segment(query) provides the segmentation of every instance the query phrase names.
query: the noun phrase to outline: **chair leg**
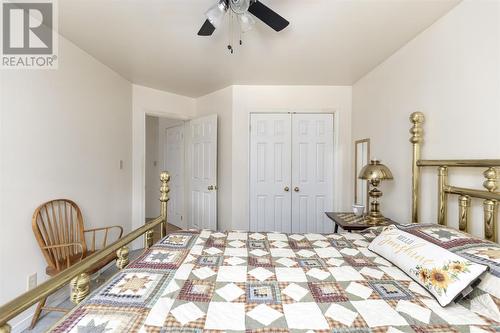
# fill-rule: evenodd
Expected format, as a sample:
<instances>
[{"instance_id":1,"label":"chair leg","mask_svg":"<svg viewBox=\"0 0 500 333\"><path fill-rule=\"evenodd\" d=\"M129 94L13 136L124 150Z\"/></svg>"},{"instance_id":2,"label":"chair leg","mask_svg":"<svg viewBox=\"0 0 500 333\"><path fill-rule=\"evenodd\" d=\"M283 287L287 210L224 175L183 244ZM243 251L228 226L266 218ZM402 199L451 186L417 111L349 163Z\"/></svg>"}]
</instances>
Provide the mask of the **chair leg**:
<instances>
[{"instance_id":1,"label":"chair leg","mask_svg":"<svg viewBox=\"0 0 500 333\"><path fill-rule=\"evenodd\" d=\"M31 322L31 324L29 328L31 330L34 328L41 314L41 312L43 308L45 305L47 299L46 297L41 300L40 301L37 306Z\"/></svg>"}]
</instances>

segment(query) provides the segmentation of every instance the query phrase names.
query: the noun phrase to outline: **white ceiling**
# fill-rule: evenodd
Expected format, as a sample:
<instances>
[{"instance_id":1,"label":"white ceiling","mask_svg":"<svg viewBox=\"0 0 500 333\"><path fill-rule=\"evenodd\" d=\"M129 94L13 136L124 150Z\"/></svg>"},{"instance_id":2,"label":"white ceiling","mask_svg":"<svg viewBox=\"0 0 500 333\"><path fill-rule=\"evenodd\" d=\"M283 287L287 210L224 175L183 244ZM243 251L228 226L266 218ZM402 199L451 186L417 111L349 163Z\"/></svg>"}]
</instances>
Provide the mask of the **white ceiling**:
<instances>
[{"instance_id":1,"label":"white ceiling","mask_svg":"<svg viewBox=\"0 0 500 333\"><path fill-rule=\"evenodd\" d=\"M255 29L244 35L244 46L237 48L235 54L230 55L226 47L229 38L227 26L216 31L212 37L200 37L196 35L204 20L204 11L217 0L59 0L60 33L132 82L138 84L193 97L202 95L232 84L295 85L350 85L364 75L457 4L460 0L260 0L290 21L290 26L280 33L275 32L259 21Z\"/></svg>"}]
</instances>

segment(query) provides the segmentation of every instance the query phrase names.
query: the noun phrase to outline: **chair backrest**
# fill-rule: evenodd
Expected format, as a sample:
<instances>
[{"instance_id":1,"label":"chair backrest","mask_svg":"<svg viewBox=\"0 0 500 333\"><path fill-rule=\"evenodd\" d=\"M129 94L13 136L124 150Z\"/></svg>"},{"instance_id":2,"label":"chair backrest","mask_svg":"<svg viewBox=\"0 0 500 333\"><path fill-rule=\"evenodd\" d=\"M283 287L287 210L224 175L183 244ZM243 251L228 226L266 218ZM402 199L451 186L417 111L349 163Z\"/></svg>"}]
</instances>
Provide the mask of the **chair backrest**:
<instances>
[{"instance_id":1,"label":"chair backrest","mask_svg":"<svg viewBox=\"0 0 500 333\"><path fill-rule=\"evenodd\" d=\"M80 256L84 257L86 253L86 247L84 235L84 227L82 214L80 209L76 203L67 199L55 199L42 204L34 212L32 220L32 226L35 236L48 265L59 271L65 268L69 265L70 259L76 256ZM82 246L76 246L57 247L59 244L78 243ZM62 264L66 267L61 267Z\"/></svg>"}]
</instances>

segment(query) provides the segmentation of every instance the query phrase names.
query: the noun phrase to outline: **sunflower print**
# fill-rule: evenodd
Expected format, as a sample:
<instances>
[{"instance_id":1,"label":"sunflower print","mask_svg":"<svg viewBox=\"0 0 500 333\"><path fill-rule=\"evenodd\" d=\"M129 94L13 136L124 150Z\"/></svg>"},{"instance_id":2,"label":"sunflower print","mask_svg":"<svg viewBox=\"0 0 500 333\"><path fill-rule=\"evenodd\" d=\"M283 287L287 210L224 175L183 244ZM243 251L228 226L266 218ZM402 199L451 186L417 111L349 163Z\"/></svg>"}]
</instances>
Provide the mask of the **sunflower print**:
<instances>
[{"instance_id":1,"label":"sunflower print","mask_svg":"<svg viewBox=\"0 0 500 333\"><path fill-rule=\"evenodd\" d=\"M427 283L427 282L429 278L430 273L427 269L423 268L418 272L418 276L419 280L425 283Z\"/></svg>"},{"instance_id":2,"label":"sunflower print","mask_svg":"<svg viewBox=\"0 0 500 333\"><path fill-rule=\"evenodd\" d=\"M464 262L455 261L457 262L452 262L449 266L450 271L457 273L459 273L466 272L467 268L467 267Z\"/></svg>"},{"instance_id":3,"label":"sunflower print","mask_svg":"<svg viewBox=\"0 0 500 333\"><path fill-rule=\"evenodd\" d=\"M433 268L430 272L429 279L429 283L430 283L437 289L447 290L449 283L450 285L451 279L449 275L448 272L438 268Z\"/></svg>"},{"instance_id":4,"label":"sunflower print","mask_svg":"<svg viewBox=\"0 0 500 333\"><path fill-rule=\"evenodd\" d=\"M464 261L449 261L441 267L432 267L434 268L423 267L419 265L415 267L412 271L424 287L434 290L439 295L445 294L450 284L458 280L460 274L470 272L469 267L471 263Z\"/></svg>"}]
</instances>

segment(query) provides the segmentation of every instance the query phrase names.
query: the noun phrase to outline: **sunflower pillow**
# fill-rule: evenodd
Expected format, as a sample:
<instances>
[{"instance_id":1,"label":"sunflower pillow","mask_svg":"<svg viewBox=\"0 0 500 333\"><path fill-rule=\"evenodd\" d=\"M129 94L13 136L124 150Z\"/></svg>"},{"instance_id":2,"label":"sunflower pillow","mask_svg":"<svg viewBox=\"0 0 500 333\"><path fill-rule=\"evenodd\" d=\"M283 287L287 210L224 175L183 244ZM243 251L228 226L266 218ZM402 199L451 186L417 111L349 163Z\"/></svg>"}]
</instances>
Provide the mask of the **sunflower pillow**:
<instances>
[{"instance_id":1,"label":"sunflower pillow","mask_svg":"<svg viewBox=\"0 0 500 333\"><path fill-rule=\"evenodd\" d=\"M474 263L423 239L398 229L394 226L389 226L376 237L369 245L369 249L390 261L431 293L442 306L446 306L454 300L471 291L479 277L487 270L486 266Z\"/></svg>"}]
</instances>

